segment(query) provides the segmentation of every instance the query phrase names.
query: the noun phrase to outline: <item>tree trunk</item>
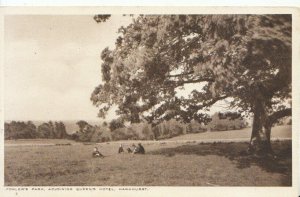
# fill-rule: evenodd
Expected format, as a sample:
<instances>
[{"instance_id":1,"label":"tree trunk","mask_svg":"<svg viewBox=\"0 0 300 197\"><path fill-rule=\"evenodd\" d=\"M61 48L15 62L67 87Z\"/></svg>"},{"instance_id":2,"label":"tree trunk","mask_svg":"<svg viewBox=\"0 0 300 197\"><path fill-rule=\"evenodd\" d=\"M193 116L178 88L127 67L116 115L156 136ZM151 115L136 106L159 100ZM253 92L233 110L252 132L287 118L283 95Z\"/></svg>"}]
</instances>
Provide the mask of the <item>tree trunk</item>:
<instances>
[{"instance_id":1,"label":"tree trunk","mask_svg":"<svg viewBox=\"0 0 300 197\"><path fill-rule=\"evenodd\" d=\"M264 154L268 154L273 153L271 146L270 137L271 130L271 126L267 124L266 125L267 121L266 107L264 102L258 99L255 103L254 109L254 113L252 129L251 138L250 140L249 149L248 149L250 153Z\"/></svg>"},{"instance_id":2,"label":"tree trunk","mask_svg":"<svg viewBox=\"0 0 300 197\"><path fill-rule=\"evenodd\" d=\"M266 152L272 154L272 155L274 154L271 144L271 139L270 141L271 135L271 129L272 125L268 124L265 124L264 128L266 133Z\"/></svg>"}]
</instances>

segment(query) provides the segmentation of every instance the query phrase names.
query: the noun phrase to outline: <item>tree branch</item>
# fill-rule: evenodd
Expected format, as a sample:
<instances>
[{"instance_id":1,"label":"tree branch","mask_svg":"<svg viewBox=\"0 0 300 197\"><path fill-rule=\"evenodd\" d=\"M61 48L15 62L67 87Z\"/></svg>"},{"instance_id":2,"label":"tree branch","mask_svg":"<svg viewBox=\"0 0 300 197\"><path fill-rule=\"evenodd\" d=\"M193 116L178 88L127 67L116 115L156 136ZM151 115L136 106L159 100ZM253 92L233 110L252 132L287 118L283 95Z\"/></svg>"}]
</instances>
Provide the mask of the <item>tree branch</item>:
<instances>
[{"instance_id":1,"label":"tree branch","mask_svg":"<svg viewBox=\"0 0 300 197\"><path fill-rule=\"evenodd\" d=\"M225 96L220 96L213 99L206 103L201 104L203 105L195 106L197 105L192 106L193 108L199 110L205 107L211 106L212 105L216 103L217 101L222 100L228 97L227 95L223 95Z\"/></svg>"},{"instance_id":2,"label":"tree branch","mask_svg":"<svg viewBox=\"0 0 300 197\"><path fill-rule=\"evenodd\" d=\"M209 102L204 105L203 103L203 107L204 107L212 105L217 102L217 101L222 100L228 97L229 96L225 95L223 96L217 97L213 99Z\"/></svg>"},{"instance_id":3,"label":"tree branch","mask_svg":"<svg viewBox=\"0 0 300 197\"><path fill-rule=\"evenodd\" d=\"M169 80L163 83L166 85L175 86L184 86L182 85L192 83L207 82L212 82L216 81L212 78L200 78L198 79L182 80L175 81Z\"/></svg>"},{"instance_id":4,"label":"tree branch","mask_svg":"<svg viewBox=\"0 0 300 197\"><path fill-rule=\"evenodd\" d=\"M199 79L193 80L179 81L178 80L179 84L179 85L183 85L188 83L192 83L205 82L214 82L214 79L210 78L201 78Z\"/></svg>"},{"instance_id":5,"label":"tree branch","mask_svg":"<svg viewBox=\"0 0 300 197\"><path fill-rule=\"evenodd\" d=\"M266 124L268 126L270 126L276 122L277 120L286 116L291 116L292 114L292 109L290 108L286 108L288 109L285 109L275 112L268 117Z\"/></svg>"},{"instance_id":6,"label":"tree branch","mask_svg":"<svg viewBox=\"0 0 300 197\"><path fill-rule=\"evenodd\" d=\"M178 74L170 75L165 76L167 77L171 77L169 78L174 77L178 77L192 74L194 73L194 71L190 71L190 72Z\"/></svg>"}]
</instances>

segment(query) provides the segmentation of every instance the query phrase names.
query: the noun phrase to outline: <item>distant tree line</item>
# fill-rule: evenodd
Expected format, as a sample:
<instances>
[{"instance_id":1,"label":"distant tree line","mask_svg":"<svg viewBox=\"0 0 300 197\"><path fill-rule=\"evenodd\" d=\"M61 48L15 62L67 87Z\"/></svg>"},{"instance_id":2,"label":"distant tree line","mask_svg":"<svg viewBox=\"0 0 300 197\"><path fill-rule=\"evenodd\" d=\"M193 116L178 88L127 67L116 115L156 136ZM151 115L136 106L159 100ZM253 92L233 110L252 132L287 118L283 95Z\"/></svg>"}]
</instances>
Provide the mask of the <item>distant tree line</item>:
<instances>
[{"instance_id":1,"label":"distant tree line","mask_svg":"<svg viewBox=\"0 0 300 197\"><path fill-rule=\"evenodd\" d=\"M77 141L90 142L101 142L123 140L157 140L166 139L177 136L190 133L197 133L209 131L216 131L235 130L242 129L248 126L247 122L241 116L234 113L215 113L211 118L208 124L199 123L198 121L192 121L188 124L179 122L174 119L162 122L156 125L152 125L146 122L134 123L126 126L121 118L115 119L108 123L104 122L101 126L93 126L82 120L77 122L79 129L77 132L72 135L72 139Z\"/></svg>"},{"instance_id":2,"label":"distant tree line","mask_svg":"<svg viewBox=\"0 0 300 197\"><path fill-rule=\"evenodd\" d=\"M77 121L78 130L72 134L67 134L64 122L53 122L51 121L43 123L37 127L30 121L26 122L18 121L13 121L9 123L5 123L5 139L32 139L36 138L57 139L70 139L82 142L103 142L123 140L157 140L166 139L181 135L192 133L199 133L209 131L213 132L215 131L238 130L249 126L246 120L236 113L218 113L213 114L210 118L210 121L206 124L194 120L189 123L182 123L174 119L162 122L156 125L152 125L146 122L134 123L126 127L122 119L115 119L108 123L104 122L100 125L94 125L94 126L83 120ZM278 122L278 125L287 124L291 124L291 119L284 119Z\"/></svg>"},{"instance_id":3,"label":"distant tree line","mask_svg":"<svg viewBox=\"0 0 300 197\"><path fill-rule=\"evenodd\" d=\"M23 122L25 121L12 121L9 123L5 123L5 139L33 139L37 138L58 139L62 139L69 138L71 137L67 134L65 126L63 122L51 122L53 121L46 122L36 127L36 125L31 121Z\"/></svg>"},{"instance_id":4,"label":"distant tree line","mask_svg":"<svg viewBox=\"0 0 300 197\"><path fill-rule=\"evenodd\" d=\"M194 120L187 124L186 123L182 123L173 119L166 121L161 122L161 123L154 126L144 122L132 124L128 127L122 126L116 129L112 130L112 140L132 140L136 139L143 140L151 140L155 139L158 140L162 139L166 139L181 135L191 133L199 133L209 131L216 131L237 130L242 129L248 126L247 122L242 117L238 116L235 117L223 115L223 117L220 117L220 113L215 113L207 124L201 123ZM115 128L116 125L112 126L111 125L116 123L116 121L112 121L109 128Z\"/></svg>"}]
</instances>

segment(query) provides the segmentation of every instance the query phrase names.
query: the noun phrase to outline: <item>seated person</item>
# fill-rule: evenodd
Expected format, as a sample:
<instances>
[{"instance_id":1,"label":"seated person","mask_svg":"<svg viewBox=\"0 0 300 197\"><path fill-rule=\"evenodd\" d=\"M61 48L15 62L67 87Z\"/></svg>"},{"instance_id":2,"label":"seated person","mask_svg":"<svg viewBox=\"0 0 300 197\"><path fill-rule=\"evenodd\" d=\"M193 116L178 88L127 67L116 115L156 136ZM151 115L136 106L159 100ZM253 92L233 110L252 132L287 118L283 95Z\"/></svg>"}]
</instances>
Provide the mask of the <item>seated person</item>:
<instances>
[{"instance_id":1,"label":"seated person","mask_svg":"<svg viewBox=\"0 0 300 197\"><path fill-rule=\"evenodd\" d=\"M134 144L132 144L132 153L134 154L138 151L138 147Z\"/></svg>"},{"instance_id":2,"label":"seated person","mask_svg":"<svg viewBox=\"0 0 300 197\"><path fill-rule=\"evenodd\" d=\"M92 154L93 157L99 157L104 158L104 157L99 151L97 147L94 147L94 150Z\"/></svg>"},{"instance_id":3,"label":"seated person","mask_svg":"<svg viewBox=\"0 0 300 197\"><path fill-rule=\"evenodd\" d=\"M142 147L141 143L138 144L140 154L145 154L145 150L143 146Z\"/></svg>"},{"instance_id":4,"label":"seated person","mask_svg":"<svg viewBox=\"0 0 300 197\"><path fill-rule=\"evenodd\" d=\"M128 153L132 153L132 150L129 148L127 148Z\"/></svg>"},{"instance_id":5,"label":"seated person","mask_svg":"<svg viewBox=\"0 0 300 197\"><path fill-rule=\"evenodd\" d=\"M143 146L142 147L141 143L139 143L138 146L133 146L135 147L133 151L133 154L145 154L145 150Z\"/></svg>"},{"instance_id":6,"label":"seated person","mask_svg":"<svg viewBox=\"0 0 300 197\"><path fill-rule=\"evenodd\" d=\"M124 152L124 150L122 145L121 143L118 151L118 153L120 153Z\"/></svg>"}]
</instances>

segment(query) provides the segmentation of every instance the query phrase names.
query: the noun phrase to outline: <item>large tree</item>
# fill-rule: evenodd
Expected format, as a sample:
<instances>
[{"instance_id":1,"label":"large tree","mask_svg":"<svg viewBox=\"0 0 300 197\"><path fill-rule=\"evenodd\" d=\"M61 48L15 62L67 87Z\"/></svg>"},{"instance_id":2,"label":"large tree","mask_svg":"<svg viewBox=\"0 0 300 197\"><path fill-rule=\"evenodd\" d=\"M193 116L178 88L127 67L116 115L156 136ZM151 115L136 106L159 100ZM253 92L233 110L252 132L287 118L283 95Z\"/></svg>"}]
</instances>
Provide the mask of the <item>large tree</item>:
<instances>
[{"instance_id":1,"label":"large tree","mask_svg":"<svg viewBox=\"0 0 300 197\"><path fill-rule=\"evenodd\" d=\"M102 77L103 83L96 87L91 96L91 100L99 109L99 116L104 117L108 110L114 105L118 106L117 113L125 120L132 122L138 122L142 119L155 123L172 118L188 122L194 119L200 122L205 122L209 121L206 111L218 101L230 98L229 107L248 114L253 114L253 126L250 144L254 146L253 139L257 141L257 147L251 147L271 152L270 135L272 126L278 119L291 114L290 102L291 96L291 15L156 15L154 16L140 16L134 19L130 25L119 29L120 36L116 40L115 50L105 49L101 52L102 66ZM193 82L195 89L187 98L178 96L178 90Z\"/></svg>"},{"instance_id":2,"label":"large tree","mask_svg":"<svg viewBox=\"0 0 300 197\"><path fill-rule=\"evenodd\" d=\"M87 122L83 120L79 120L81 121L77 121L76 124L78 125L79 129L80 132L84 132L84 128L88 125L89 125L88 122Z\"/></svg>"}]
</instances>

